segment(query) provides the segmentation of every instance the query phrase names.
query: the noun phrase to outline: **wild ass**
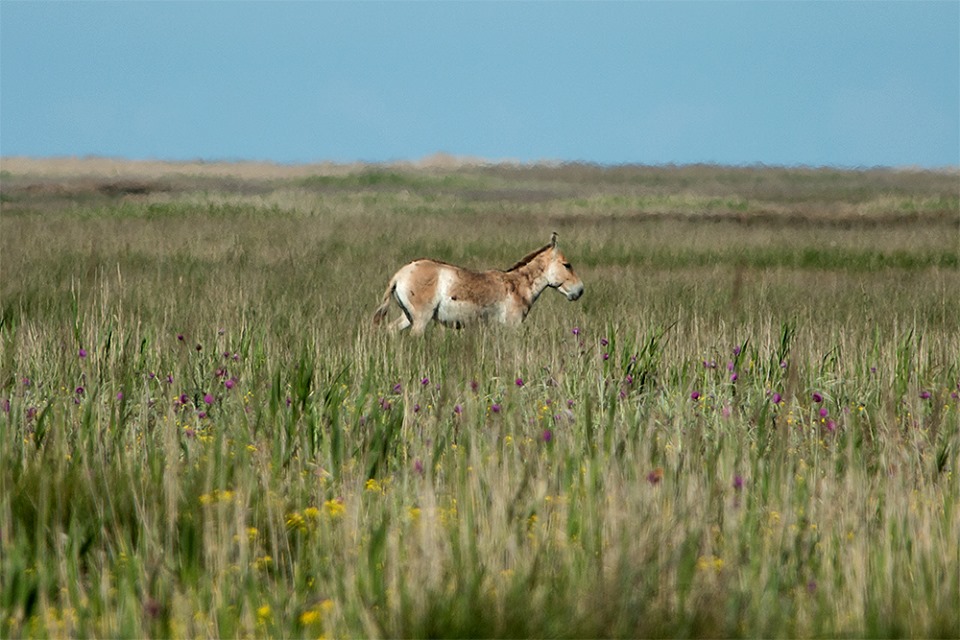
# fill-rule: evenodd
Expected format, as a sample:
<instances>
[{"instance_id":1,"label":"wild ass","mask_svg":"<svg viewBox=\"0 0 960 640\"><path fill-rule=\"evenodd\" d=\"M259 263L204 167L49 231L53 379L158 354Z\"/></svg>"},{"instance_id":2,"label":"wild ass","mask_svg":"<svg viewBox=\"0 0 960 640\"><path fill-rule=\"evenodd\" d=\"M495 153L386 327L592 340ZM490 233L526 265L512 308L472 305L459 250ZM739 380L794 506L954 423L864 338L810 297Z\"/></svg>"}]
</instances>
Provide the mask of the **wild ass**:
<instances>
[{"instance_id":1,"label":"wild ass","mask_svg":"<svg viewBox=\"0 0 960 640\"><path fill-rule=\"evenodd\" d=\"M494 321L513 326L521 324L545 287L555 288L573 302L583 294L584 285L557 247L557 233L553 232L549 244L529 254L506 271L492 270L477 272L436 260L418 259L403 266L391 279L373 319L374 325L379 325L388 312L392 297L400 307L403 314L389 324L389 329L396 331L410 327L413 335L421 335L430 321L434 319L447 326L458 327L477 321Z\"/></svg>"}]
</instances>

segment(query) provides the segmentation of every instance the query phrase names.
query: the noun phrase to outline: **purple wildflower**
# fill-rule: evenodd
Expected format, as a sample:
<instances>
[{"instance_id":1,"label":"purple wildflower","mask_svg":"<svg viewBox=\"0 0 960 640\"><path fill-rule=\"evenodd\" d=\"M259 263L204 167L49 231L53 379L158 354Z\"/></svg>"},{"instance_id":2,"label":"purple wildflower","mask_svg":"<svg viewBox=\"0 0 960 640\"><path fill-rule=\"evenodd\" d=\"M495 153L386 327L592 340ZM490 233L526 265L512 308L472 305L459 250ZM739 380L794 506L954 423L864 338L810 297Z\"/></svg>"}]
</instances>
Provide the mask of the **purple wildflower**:
<instances>
[{"instance_id":1,"label":"purple wildflower","mask_svg":"<svg viewBox=\"0 0 960 640\"><path fill-rule=\"evenodd\" d=\"M920 398L924 400L929 400L932 395L930 391L924 390L919 395Z\"/></svg>"},{"instance_id":2,"label":"purple wildflower","mask_svg":"<svg viewBox=\"0 0 960 640\"><path fill-rule=\"evenodd\" d=\"M479 383L475 380L471 380L470 385L471 390L473 393L477 393L479 388Z\"/></svg>"},{"instance_id":3,"label":"purple wildflower","mask_svg":"<svg viewBox=\"0 0 960 640\"><path fill-rule=\"evenodd\" d=\"M575 336L579 336L581 331L579 327L577 326L575 326L572 330L572 334Z\"/></svg>"},{"instance_id":4,"label":"purple wildflower","mask_svg":"<svg viewBox=\"0 0 960 640\"><path fill-rule=\"evenodd\" d=\"M739 356L741 352L741 348L742 349L740 345L738 345L733 348L733 353L735 356Z\"/></svg>"},{"instance_id":5,"label":"purple wildflower","mask_svg":"<svg viewBox=\"0 0 960 640\"><path fill-rule=\"evenodd\" d=\"M741 491L743 487L744 481L743 477L738 474L734 476L732 485L735 491Z\"/></svg>"},{"instance_id":6,"label":"purple wildflower","mask_svg":"<svg viewBox=\"0 0 960 640\"><path fill-rule=\"evenodd\" d=\"M650 484L655 485L659 483L663 479L664 471L662 467L657 467L647 474L647 479Z\"/></svg>"},{"instance_id":7,"label":"purple wildflower","mask_svg":"<svg viewBox=\"0 0 960 640\"><path fill-rule=\"evenodd\" d=\"M206 393L204 396L204 402L208 405L209 405L213 404L214 400L214 396L210 393Z\"/></svg>"},{"instance_id":8,"label":"purple wildflower","mask_svg":"<svg viewBox=\"0 0 960 640\"><path fill-rule=\"evenodd\" d=\"M493 403L490 408L492 413L500 413L501 409L501 405L498 403Z\"/></svg>"},{"instance_id":9,"label":"purple wildflower","mask_svg":"<svg viewBox=\"0 0 960 640\"><path fill-rule=\"evenodd\" d=\"M604 337L605 338L601 338L600 341L601 346L602 346L606 347L609 343L608 339Z\"/></svg>"},{"instance_id":10,"label":"purple wildflower","mask_svg":"<svg viewBox=\"0 0 960 640\"><path fill-rule=\"evenodd\" d=\"M519 387L523 387L525 383L521 377L517 377L515 381L516 386Z\"/></svg>"},{"instance_id":11,"label":"purple wildflower","mask_svg":"<svg viewBox=\"0 0 960 640\"><path fill-rule=\"evenodd\" d=\"M730 381L732 382L736 382L738 378L738 374L735 372L733 372L730 376Z\"/></svg>"},{"instance_id":12,"label":"purple wildflower","mask_svg":"<svg viewBox=\"0 0 960 640\"><path fill-rule=\"evenodd\" d=\"M701 395L700 391L694 390L696 391L691 392L690 397L691 400L696 401L700 399Z\"/></svg>"},{"instance_id":13,"label":"purple wildflower","mask_svg":"<svg viewBox=\"0 0 960 640\"><path fill-rule=\"evenodd\" d=\"M550 443L552 440L553 435L551 430L549 429L545 429L542 434L542 438L545 443Z\"/></svg>"},{"instance_id":14,"label":"purple wildflower","mask_svg":"<svg viewBox=\"0 0 960 640\"><path fill-rule=\"evenodd\" d=\"M234 378L231 378L224 381L224 385L226 389L230 390L234 388L236 382Z\"/></svg>"},{"instance_id":15,"label":"purple wildflower","mask_svg":"<svg viewBox=\"0 0 960 640\"><path fill-rule=\"evenodd\" d=\"M116 395L116 400L118 401L122 401L124 397L124 395L122 391L119 391Z\"/></svg>"},{"instance_id":16,"label":"purple wildflower","mask_svg":"<svg viewBox=\"0 0 960 640\"><path fill-rule=\"evenodd\" d=\"M426 386L428 385L430 381L428 377L424 376L420 381L422 386Z\"/></svg>"},{"instance_id":17,"label":"purple wildflower","mask_svg":"<svg viewBox=\"0 0 960 640\"><path fill-rule=\"evenodd\" d=\"M402 389L402 384L398 381L393 387L393 393L397 394L401 393Z\"/></svg>"},{"instance_id":18,"label":"purple wildflower","mask_svg":"<svg viewBox=\"0 0 960 640\"><path fill-rule=\"evenodd\" d=\"M178 400L181 405L185 405L187 404L189 400L187 394L183 393L184 394L181 394Z\"/></svg>"},{"instance_id":19,"label":"purple wildflower","mask_svg":"<svg viewBox=\"0 0 960 640\"><path fill-rule=\"evenodd\" d=\"M782 397L780 393L776 392L772 394L772 401L774 404L778 404L782 401Z\"/></svg>"},{"instance_id":20,"label":"purple wildflower","mask_svg":"<svg viewBox=\"0 0 960 640\"><path fill-rule=\"evenodd\" d=\"M87 357L87 352L84 348L80 348L78 354L81 359Z\"/></svg>"},{"instance_id":21,"label":"purple wildflower","mask_svg":"<svg viewBox=\"0 0 960 640\"><path fill-rule=\"evenodd\" d=\"M717 364L715 360L709 360L711 361L704 360L703 363L704 368L716 369L717 365Z\"/></svg>"},{"instance_id":22,"label":"purple wildflower","mask_svg":"<svg viewBox=\"0 0 960 640\"><path fill-rule=\"evenodd\" d=\"M38 411L36 407L32 406L27 409L25 416L26 415L26 420L30 421L36 416L37 412Z\"/></svg>"},{"instance_id":23,"label":"purple wildflower","mask_svg":"<svg viewBox=\"0 0 960 640\"><path fill-rule=\"evenodd\" d=\"M827 408L822 406L819 410L819 414L821 418L825 418L828 416L829 412Z\"/></svg>"},{"instance_id":24,"label":"purple wildflower","mask_svg":"<svg viewBox=\"0 0 960 640\"><path fill-rule=\"evenodd\" d=\"M458 416L462 414L462 408L460 404L458 403L459 404L455 404L453 411Z\"/></svg>"},{"instance_id":25,"label":"purple wildflower","mask_svg":"<svg viewBox=\"0 0 960 640\"><path fill-rule=\"evenodd\" d=\"M812 399L814 403L821 403L823 400L823 396L818 392L814 392L812 395Z\"/></svg>"},{"instance_id":26,"label":"purple wildflower","mask_svg":"<svg viewBox=\"0 0 960 640\"><path fill-rule=\"evenodd\" d=\"M80 386L76 387L75 392L78 395L83 395L85 391L83 386Z\"/></svg>"},{"instance_id":27,"label":"purple wildflower","mask_svg":"<svg viewBox=\"0 0 960 640\"><path fill-rule=\"evenodd\" d=\"M424 466L422 461L419 458L414 461L414 471L423 476L424 472Z\"/></svg>"},{"instance_id":28,"label":"purple wildflower","mask_svg":"<svg viewBox=\"0 0 960 640\"><path fill-rule=\"evenodd\" d=\"M609 353L605 353L607 352L603 353L602 358L605 361L609 359Z\"/></svg>"}]
</instances>

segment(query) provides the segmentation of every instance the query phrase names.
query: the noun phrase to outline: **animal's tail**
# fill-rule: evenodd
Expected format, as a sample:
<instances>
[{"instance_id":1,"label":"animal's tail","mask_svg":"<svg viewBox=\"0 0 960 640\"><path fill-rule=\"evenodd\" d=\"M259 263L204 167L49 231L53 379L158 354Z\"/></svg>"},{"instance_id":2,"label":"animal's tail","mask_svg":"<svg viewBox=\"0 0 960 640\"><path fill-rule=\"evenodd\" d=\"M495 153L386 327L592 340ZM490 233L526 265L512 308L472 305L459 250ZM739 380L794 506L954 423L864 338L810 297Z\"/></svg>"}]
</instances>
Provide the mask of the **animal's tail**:
<instances>
[{"instance_id":1,"label":"animal's tail","mask_svg":"<svg viewBox=\"0 0 960 640\"><path fill-rule=\"evenodd\" d=\"M396 286L395 278L391 280L383 296L381 304L375 312L372 320L373 326L379 326L388 312L392 296Z\"/></svg>"}]
</instances>

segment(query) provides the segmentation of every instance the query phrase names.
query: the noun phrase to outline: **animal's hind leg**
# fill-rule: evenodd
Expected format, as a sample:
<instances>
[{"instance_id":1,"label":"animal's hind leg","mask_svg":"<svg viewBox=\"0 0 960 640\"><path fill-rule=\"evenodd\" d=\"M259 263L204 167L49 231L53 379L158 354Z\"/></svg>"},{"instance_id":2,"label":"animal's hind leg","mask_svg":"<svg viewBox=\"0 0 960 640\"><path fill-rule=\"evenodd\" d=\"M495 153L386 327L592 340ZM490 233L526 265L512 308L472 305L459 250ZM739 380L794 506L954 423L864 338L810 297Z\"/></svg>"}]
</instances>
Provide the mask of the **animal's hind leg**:
<instances>
[{"instance_id":1,"label":"animal's hind leg","mask_svg":"<svg viewBox=\"0 0 960 640\"><path fill-rule=\"evenodd\" d=\"M388 329L392 332L398 332L403 330L410 326L411 324L409 320L405 314L401 314L401 315L388 325Z\"/></svg>"},{"instance_id":2,"label":"animal's hind leg","mask_svg":"<svg viewBox=\"0 0 960 640\"><path fill-rule=\"evenodd\" d=\"M425 330L427 325L431 320L430 316L424 315L426 314L421 314L414 319L411 330L411 334L419 336L423 334Z\"/></svg>"}]
</instances>

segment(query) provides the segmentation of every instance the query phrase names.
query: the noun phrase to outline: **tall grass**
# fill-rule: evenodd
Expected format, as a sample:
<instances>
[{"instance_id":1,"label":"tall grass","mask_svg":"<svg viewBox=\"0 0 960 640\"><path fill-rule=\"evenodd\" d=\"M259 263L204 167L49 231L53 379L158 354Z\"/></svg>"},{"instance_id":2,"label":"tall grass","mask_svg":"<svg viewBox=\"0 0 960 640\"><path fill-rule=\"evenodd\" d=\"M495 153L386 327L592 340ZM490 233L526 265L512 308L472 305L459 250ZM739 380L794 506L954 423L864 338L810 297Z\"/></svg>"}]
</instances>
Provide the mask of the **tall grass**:
<instances>
[{"instance_id":1,"label":"tall grass","mask_svg":"<svg viewBox=\"0 0 960 640\"><path fill-rule=\"evenodd\" d=\"M960 626L960 476L960 354L957 202L936 175L685 168L654 170L563 168L357 174L343 177L261 181L255 191L227 182L157 176L163 190L50 190L29 176L4 176L0 350L0 637L90 636L698 636L956 636ZM422 341L375 332L368 320L393 269L426 254L479 268L507 265L546 241L554 228L587 287L576 305L546 293L521 329L430 330ZM666 183L679 216L629 198ZM889 206L891 194L917 202L943 202L933 214L917 215ZM736 204L712 220L697 217L712 198Z\"/></svg>"}]
</instances>

